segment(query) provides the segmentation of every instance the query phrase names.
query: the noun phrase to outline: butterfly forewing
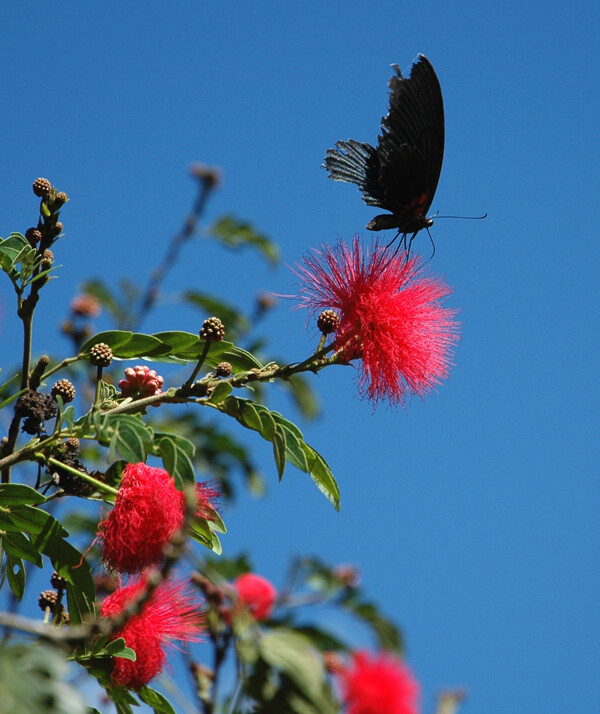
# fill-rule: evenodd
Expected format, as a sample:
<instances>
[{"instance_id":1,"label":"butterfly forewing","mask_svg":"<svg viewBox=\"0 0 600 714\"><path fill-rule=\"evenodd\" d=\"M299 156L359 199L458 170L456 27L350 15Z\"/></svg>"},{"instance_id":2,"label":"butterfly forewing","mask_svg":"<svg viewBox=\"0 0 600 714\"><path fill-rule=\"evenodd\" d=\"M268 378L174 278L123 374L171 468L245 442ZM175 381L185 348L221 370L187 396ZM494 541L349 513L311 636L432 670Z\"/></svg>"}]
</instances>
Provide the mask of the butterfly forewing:
<instances>
[{"instance_id":1,"label":"butterfly forewing","mask_svg":"<svg viewBox=\"0 0 600 714\"><path fill-rule=\"evenodd\" d=\"M401 233L414 233L432 223L425 216L432 202L440 175L444 148L444 112L440 85L432 65L426 57L420 54L408 78L403 76L399 68L394 64L395 73L389 82L390 90L388 114L381 120L381 131L376 149L368 144L351 140L336 143L336 149L328 149L324 165L332 179L355 183L360 189L367 204L383 208L393 214L376 217L367 227L371 229L396 228Z\"/></svg>"}]
</instances>

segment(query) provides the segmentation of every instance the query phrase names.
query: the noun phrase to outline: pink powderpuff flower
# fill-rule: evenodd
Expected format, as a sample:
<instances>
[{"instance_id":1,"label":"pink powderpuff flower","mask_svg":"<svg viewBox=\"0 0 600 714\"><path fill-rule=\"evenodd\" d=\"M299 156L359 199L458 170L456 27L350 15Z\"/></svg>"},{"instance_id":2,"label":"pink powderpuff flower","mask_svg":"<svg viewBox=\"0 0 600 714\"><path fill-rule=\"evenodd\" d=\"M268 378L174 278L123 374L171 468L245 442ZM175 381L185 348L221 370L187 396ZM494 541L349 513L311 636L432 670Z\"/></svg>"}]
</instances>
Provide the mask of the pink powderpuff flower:
<instances>
[{"instance_id":1,"label":"pink powderpuff flower","mask_svg":"<svg viewBox=\"0 0 600 714\"><path fill-rule=\"evenodd\" d=\"M136 661L115 657L111 677L114 684L137 690L146 685L162 671L167 657L166 648L175 647L172 641L195 642L201 639L200 628L204 621L204 614L201 608L202 603L196 596L187 590L185 581L165 581L158 586L139 613L127 620L124 626L112 635L111 640L123 638L127 646L136 651ZM106 598L100 607L101 617L112 617L123 612L128 602L136 598L145 587L145 582L143 578L120 588Z\"/></svg>"},{"instance_id":2,"label":"pink powderpuff flower","mask_svg":"<svg viewBox=\"0 0 600 714\"><path fill-rule=\"evenodd\" d=\"M185 494L177 489L173 478L164 469L151 467L143 463L127 464L124 470L120 488L112 511L99 525L98 531L103 561L111 568L123 573L136 573L162 561L165 548L174 534L182 525L184 520ZM203 483L195 485L198 502L195 517L209 521L215 499L221 494L217 489Z\"/></svg>"},{"instance_id":3,"label":"pink powderpuff flower","mask_svg":"<svg viewBox=\"0 0 600 714\"><path fill-rule=\"evenodd\" d=\"M366 651L358 651L352 654L351 664L336 673L341 686L343 701L346 705L345 714L417 714L419 710L418 704L419 686L408 667L388 654L382 653L372 657Z\"/></svg>"},{"instance_id":4,"label":"pink powderpuff flower","mask_svg":"<svg viewBox=\"0 0 600 714\"><path fill-rule=\"evenodd\" d=\"M251 573L245 573L240 576L234 581L233 586L237 593L239 600L243 602L256 621L269 619L272 612L277 595L276 589L268 580L261 576Z\"/></svg>"},{"instance_id":5,"label":"pink powderpuff flower","mask_svg":"<svg viewBox=\"0 0 600 714\"><path fill-rule=\"evenodd\" d=\"M124 369L125 379L120 380L118 383L122 396L137 399L161 394L161 388L164 382L164 378L157 374L155 370L152 370L147 366L138 365L132 368Z\"/></svg>"},{"instance_id":6,"label":"pink powderpuff flower","mask_svg":"<svg viewBox=\"0 0 600 714\"><path fill-rule=\"evenodd\" d=\"M405 258L404 253L394 254L375 241L371 251L362 248L356 236L351 247L342 242L333 247L325 246L305 257L296 272L304 280L300 290L300 307L308 308L312 314L325 309L334 309L339 313L340 323L335 335L333 348L341 351L345 361L362 360L359 379L359 393L376 403L385 398L391 403L405 405L406 397L415 394L422 397L448 376L455 344L458 340L459 323L455 321L456 310L442 307L441 303L452 292L443 280L424 271L420 256Z\"/></svg>"}]
</instances>

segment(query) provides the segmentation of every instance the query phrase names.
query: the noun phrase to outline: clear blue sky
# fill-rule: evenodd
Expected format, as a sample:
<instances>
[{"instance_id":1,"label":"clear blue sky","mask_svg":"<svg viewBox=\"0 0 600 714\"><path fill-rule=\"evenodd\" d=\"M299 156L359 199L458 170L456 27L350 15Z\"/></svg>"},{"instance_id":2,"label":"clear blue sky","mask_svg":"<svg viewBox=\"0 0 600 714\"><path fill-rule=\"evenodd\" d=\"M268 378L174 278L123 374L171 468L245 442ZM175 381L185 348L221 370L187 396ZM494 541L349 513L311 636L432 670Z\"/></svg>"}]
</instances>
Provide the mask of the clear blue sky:
<instances>
[{"instance_id":1,"label":"clear blue sky","mask_svg":"<svg viewBox=\"0 0 600 714\"><path fill-rule=\"evenodd\" d=\"M358 401L351 369L326 370L315 380L325 405L322 418L305 429L306 439L325 455L340 483L343 509L337 515L307 478L291 469L278 486L268 446L255 444L272 487L266 501L245 500L227 518L226 553L250 547L259 572L280 583L289 555L313 551L328 561L360 563L365 588L405 629L408 659L423 686L425 711L431 711L435 690L444 685L462 685L471 693L464 714L596 712L600 695L598 394L598 166L600 10L592 3L459 2L223 3L146 1L121 3L8 3L1 16L1 235L30 226L36 205L29 187L36 176L46 176L73 199L63 213L67 237L57 245L57 261L65 266L39 316L36 350L67 351L68 343L55 331L80 280L99 275L114 286L122 275L142 279L158 261L194 193L185 169L194 160L222 166L225 184L210 206L208 219L231 210L282 242L284 262L293 263L311 246L361 232L372 215L353 186L331 182L320 167L326 148L347 137L374 142L386 104L391 62L408 70L418 52L428 55L439 76L446 106L446 155L433 210L443 214L490 215L485 221L437 221L432 231L438 251L431 266L456 287L450 304L461 309L463 334L450 380L426 401L415 400L404 413ZM273 272L250 255L236 256L194 241L165 287L168 293L189 285L218 290L243 306L260 289L294 293L294 277L284 266ZM278 352L300 360L315 343L304 329L304 316L282 303L267 323ZM6 280L0 286L0 356L3 364L14 350L11 288ZM144 328L198 330L198 315L164 305ZM417 250L430 251L426 237L419 236Z\"/></svg>"}]
</instances>

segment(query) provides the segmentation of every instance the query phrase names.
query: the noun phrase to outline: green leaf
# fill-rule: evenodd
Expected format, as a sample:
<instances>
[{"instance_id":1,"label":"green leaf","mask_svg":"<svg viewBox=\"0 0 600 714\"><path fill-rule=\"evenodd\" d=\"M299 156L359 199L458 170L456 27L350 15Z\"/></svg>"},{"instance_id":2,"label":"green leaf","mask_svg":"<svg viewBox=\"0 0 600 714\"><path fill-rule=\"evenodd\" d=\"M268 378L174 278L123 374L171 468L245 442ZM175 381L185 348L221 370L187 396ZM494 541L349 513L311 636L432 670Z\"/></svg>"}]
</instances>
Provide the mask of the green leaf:
<instances>
[{"instance_id":1,"label":"green leaf","mask_svg":"<svg viewBox=\"0 0 600 714\"><path fill-rule=\"evenodd\" d=\"M21 601L24 593L26 581L26 572L23 560L7 553L6 571L9 584L11 589L18 601Z\"/></svg>"},{"instance_id":2,"label":"green leaf","mask_svg":"<svg viewBox=\"0 0 600 714\"><path fill-rule=\"evenodd\" d=\"M375 605L369 602L354 602L351 596L343 602L343 606L356 616L368 624L376 636L380 647L387 650L392 650L400 654L403 652L403 643L401 634L398 628L389 620L383 616Z\"/></svg>"},{"instance_id":3,"label":"green leaf","mask_svg":"<svg viewBox=\"0 0 600 714\"><path fill-rule=\"evenodd\" d=\"M38 550L24 534L17 532L5 532L0 539L4 550L15 558L27 560L40 568L44 565L42 559Z\"/></svg>"},{"instance_id":4,"label":"green leaf","mask_svg":"<svg viewBox=\"0 0 600 714\"><path fill-rule=\"evenodd\" d=\"M152 445L153 433L151 428L145 425L143 421L137 416L126 414L96 414L94 422L98 439L101 443L109 445L109 460L116 460L117 451L122 459L130 463L145 462Z\"/></svg>"},{"instance_id":5,"label":"green leaf","mask_svg":"<svg viewBox=\"0 0 600 714\"><path fill-rule=\"evenodd\" d=\"M286 437L285 432L279 425L275 431L272 439L273 443L274 456L280 482L283 477L286 460Z\"/></svg>"},{"instance_id":6,"label":"green leaf","mask_svg":"<svg viewBox=\"0 0 600 714\"><path fill-rule=\"evenodd\" d=\"M152 707L155 714L176 714L175 710L166 698L161 694L155 690L146 686L141 688L138 694L141 701Z\"/></svg>"},{"instance_id":7,"label":"green leaf","mask_svg":"<svg viewBox=\"0 0 600 714\"><path fill-rule=\"evenodd\" d=\"M182 490L185 484L193 484L195 481L195 474L193 465L190 457L185 449L180 445L180 441L168 435L164 435L159 440L155 440L154 445L157 453L161 456L165 470L175 479L175 483L178 489Z\"/></svg>"},{"instance_id":8,"label":"green leaf","mask_svg":"<svg viewBox=\"0 0 600 714\"><path fill-rule=\"evenodd\" d=\"M250 223L238 219L231 215L225 215L213 224L210 230L213 236L219 240L222 244L231 249L237 249L248 246L255 249L272 264L277 264L279 257L279 249L278 245L265 235L258 232Z\"/></svg>"},{"instance_id":9,"label":"green leaf","mask_svg":"<svg viewBox=\"0 0 600 714\"><path fill-rule=\"evenodd\" d=\"M16 258L20 255L23 250L31 247L25 237L19 233L11 233L11 235L5 239L0 239L0 255L7 257L11 264L14 264Z\"/></svg>"},{"instance_id":10,"label":"green leaf","mask_svg":"<svg viewBox=\"0 0 600 714\"><path fill-rule=\"evenodd\" d=\"M42 713L47 714L86 714L87 709L84 698L78 690L66 681L69 673L69 667L59 648L45 646L39 643L34 646L29 643L14 645L3 644L0 648L0 711L10 714Z\"/></svg>"},{"instance_id":11,"label":"green leaf","mask_svg":"<svg viewBox=\"0 0 600 714\"><path fill-rule=\"evenodd\" d=\"M340 498L339 488L331 470L321 455L303 441L301 445L306 455L310 475L316 485L337 510L339 510Z\"/></svg>"},{"instance_id":12,"label":"green leaf","mask_svg":"<svg viewBox=\"0 0 600 714\"><path fill-rule=\"evenodd\" d=\"M12 524L15 531L26 532L36 536L45 537L63 537L68 535L67 531L53 518L43 511L35 507L27 505L16 505L9 509L9 511L1 514L1 517Z\"/></svg>"},{"instance_id":13,"label":"green leaf","mask_svg":"<svg viewBox=\"0 0 600 714\"><path fill-rule=\"evenodd\" d=\"M166 331L164 332L155 333L153 336L161 342L169 350L169 354L175 354L178 352L184 351L194 346L199 340L198 334L180 331Z\"/></svg>"},{"instance_id":14,"label":"green leaf","mask_svg":"<svg viewBox=\"0 0 600 714\"><path fill-rule=\"evenodd\" d=\"M118 657L132 661L136 661L137 657L135 650L126 646L125 640L122 638L118 638L108 643L105 648L105 653L110 656Z\"/></svg>"},{"instance_id":15,"label":"green leaf","mask_svg":"<svg viewBox=\"0 0 600 714\"><path fill-rule=\"evenodd\" d=\"M2 507L9 507L18 504L24 505L29 504L34 505L46 502L46 498L34 489L26 485L14 484L2 484L0 487L0 503Z\"/></svg>"},{"instance_id":16,"label":"green leaf","mask_svg":"<svg viewBox=\"0 0 600 714\"><path fill-rule=\"evenodd\" d=\"M233 388L229 381L223 381L218 383L215 387L208 400L210 403L217 404L223 401L232 392Z\"/></svg>"},{"instance_id":17,"label":"green leaf","mask_svg":"<svg viewBox=\"0 0 600 714\"><path fill-rule=\"evenodd\" d=\"M113 349L113 355L119 359L127 359L142 358L143 356L151 354L155 350L161 348L162 344L160 340L153 336L139 333L133 333L129 341L116 350Z\"/></svg>"},{"instance_id":18,"label":"green leaf","mask_svg":"<svg viewBox=\"0 0 600 714\"><path fill-rule=\"evenodd\" d=\"M218 317L226 327L228 338L235 340L236 336L246 333L250 328L250 323L234 306L227 304L220 299L215 298L209 294L197 291L188 290L183 293L183 299L188 303L201 310L203 314Z\"/></svg>"},{"instance_id":19,"label":"green leaf","mask_svg":"<svg viewBox=\"0 0 600 714\"><path fill-rule=\"evenodd\" d=\"M112 330L99 333L85 341L79 351L79 355L83 356L87 355L94 346L99 343L103 343L108 345L113 350L113 354L115 354L131 340L133 333L129 331Z\"/></svg>"},{"instance_id":20,"label":"green leaf","mask_svg":"<svg viewBox=\"0 0 600 714\"><path fill-rule=\"evenodd\" d=\"M321 696L323 687L324 669L322 660L313 647L309 639L291 630L283 628L277 628L266 633L259 641L260 654L267 663L286 674L309 700L316 700Z\"/></svg>"},{"instance_id":21,"label":"green leaf","mask_svg":"<svg viewBox=\"0 0 600 714\"><path fill-rule=\"evenodd\" d=\"M280 480L283 474L283 453L285 460L304 472L309 474L319 489L338 511L340 504L339 488L329 467L321 455L304 441L302 433L298 427L278 413L269 411L265 406L232 395L221 402L220 407L223 412L233 417L244 426L259 432L267 440L274 444L274 454Z\"/></svg>"}]
</instances>

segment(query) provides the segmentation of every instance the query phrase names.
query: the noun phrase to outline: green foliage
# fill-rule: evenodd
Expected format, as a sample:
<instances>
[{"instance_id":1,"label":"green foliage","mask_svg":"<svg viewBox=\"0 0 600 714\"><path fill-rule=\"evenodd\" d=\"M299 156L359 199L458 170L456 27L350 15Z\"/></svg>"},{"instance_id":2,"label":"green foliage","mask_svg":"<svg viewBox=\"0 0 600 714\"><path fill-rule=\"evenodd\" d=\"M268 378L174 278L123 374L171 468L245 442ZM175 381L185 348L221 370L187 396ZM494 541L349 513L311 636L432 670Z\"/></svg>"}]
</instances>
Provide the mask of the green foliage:
<instances>
[{"instance_id":1,"label":"green foliage","mask_svg":"<svg viewBox=\"0 0 600 714\"><path fill-rule=\"evenodd\" d=\"M293 421L267 406L269 391L275 383L289 392L297 410L305 418L315 417L320 407L307 376L323 367L303 356L298 360L269 360L266 339L253 333L269 301L256 305L252 316L205 292L186 290L178 292L183 302L224 322L228 340L206 342L196 333L172 330L146 334L136 330L154 304L160 281L183 243L194 234L194 221L187 221L145 291L128 277L116 292L99 279L85 282L85 290L107 310L115 328L92 334L81 315L72 316L73 356L33 369L29 361L34 308L52 269L43 263L43 252L59 238L58 210L63 204L53 187L40 203L38 229L43 238L36 248L17 232L0 241L0 268L8 275L17 295L17 312L23 323L23 374L11 375L0 389L5 398L0 409L19 407L6 421L11 423L0 451L0 588L6 583L18 602L27 599L27 565L41 568L51 563L57 600L43 638L56 641L56 647L15 645L0 647L0 711L84 712L86 707L75 690L63 682L67 666L60 653L70 647L70 657L103 687L120 714L132 714L143 702L159 714L174 714L175 710L163 694L145 685L136 693L114 685L110 675L116 657L136 662L136 653L119 634L122 621L110 631L98 623L98 593L91 571L101 573L98 551L93 545L98 531L98 514L80 510L84 499L103 502L102 518L114 504L126 465L159 461L180 489L187 493L200 480L218 484L224 500L233 501L240 480L253 495L263 495L266 483L249 446L258 435L272 445L275 470L281 482L288 463L307 474L332 505L340 510L340 491L330 468ZM332 714L340 710L322 656L328 650L343 653L349 648L344 639L315 621L306 622L306 605L313 602L336 608L366 626L377 646L400 653L403 645L399 631L360 590L351 577L312 557L295 561L269 621L256 622L231 585L237 576L253 569L248 555L222 557L221 537L228 531L215 503L210 502L186 517L187 541L173 559L189 559L196 569L191 579L206 597L205 660L216 664L213 672L189 662L197 680L197 698L205 714L214 713L224 701L235 711L259 711L263 713ZM226 215L213 224L209 233L228 249L252 248L272 265L278 263L278 246L245 221ZM159 394L122 394L116 386L122 366L117 361L145 361L158 372L160 364L175 365L177 377ZM53 426L45 413L50 397L43 391L59 371L76 381L78 399L70 405L55 397L58 413ZM212 701L224 661L234 657L239 679L234 696ZM88 369L91 349L100 342L110 346L115 364ZM169 577L175 535L159 577ZM74 547L68 529L89 545L84 554ZM60 509L50 514L53 500L59 497L74 510ZM65 598L72 630L60 618ZM39 635L41 623L35 621L26 631ZM142 523L140 527L152 537L153 524ZM221 362L228 362L232 369L214 371ZM34 420L19 430L33 408ZM199 182L208 192L214 184Z\"/></svg>"},{"instance_id":2,"label":"green foliage","mask_svg":"<svg viewBox=\"0 0 600 714\"><path fill-rule=\"evenodd\" d=\"M218 220L211 226L210 231L211 235L227 247L236 250L245 247L251 247L259 251L259 253L271 263L276 264L279 258L279 249L276 243L275 243L266 236L256 231L250 223L238 219L231 215L226 215Z\"/></svg>"},{"instance_id":3,"label":"green foliage","mask_svg":"<svg viewBox=\"0 0 600 714\"><path fill-rule=\"evenodd\" d=\"M68 665L58 649L39 645L0 645L0 711L8 714L42 712L46 714L85 714L87 710L84 699L75 687L64 681L68 671Z\"/></svg>"}]
</instances>

